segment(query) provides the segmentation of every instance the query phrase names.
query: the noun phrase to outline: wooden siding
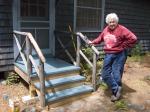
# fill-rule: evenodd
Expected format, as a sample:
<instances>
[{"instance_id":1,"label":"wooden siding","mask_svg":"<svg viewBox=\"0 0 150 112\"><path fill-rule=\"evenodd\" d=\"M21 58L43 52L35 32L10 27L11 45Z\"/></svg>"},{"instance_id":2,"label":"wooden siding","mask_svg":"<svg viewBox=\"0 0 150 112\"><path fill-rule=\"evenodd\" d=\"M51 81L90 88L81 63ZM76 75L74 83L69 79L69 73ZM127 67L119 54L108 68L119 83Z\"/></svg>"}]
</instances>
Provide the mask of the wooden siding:
<instances>
[{"instance_id":1,"label":"wooden siding","mask_svg":"<svg viewBox=\"0 0 150 112\"><path fill-rule=\"evenodd\" d=\"M12 0L0 0L0 72L13 70L13 46L12 31Z\"/></svg>"},{"instance_id":2,"label":"wooden siding","mask_svg":"<svg viewBox=\"0 0 150 112\"><path fill-rule=\"evenodd\" d=\"M58 0L57 4L56 5L56 29L59 30L69 30L68 26L71 25L69 26L73 27L73 13L74 15L73 10L74 10L73 6L74 0Z\"/></svg>"}]
</instances>

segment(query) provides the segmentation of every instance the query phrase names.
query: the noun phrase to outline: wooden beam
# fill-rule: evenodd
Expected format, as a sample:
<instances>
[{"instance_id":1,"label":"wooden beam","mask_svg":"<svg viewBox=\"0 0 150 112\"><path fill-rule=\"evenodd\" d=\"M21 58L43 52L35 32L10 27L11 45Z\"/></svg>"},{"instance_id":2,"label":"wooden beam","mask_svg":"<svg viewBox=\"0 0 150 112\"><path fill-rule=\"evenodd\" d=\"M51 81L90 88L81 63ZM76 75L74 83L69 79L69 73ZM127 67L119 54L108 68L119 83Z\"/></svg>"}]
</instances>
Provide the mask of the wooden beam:
<instances>
[{"instance_id":1,"label":"wooden beam","mask_svg":"<svg viewBox=\"0 0 150 112\"><path fill-rule=\"evenodd\" d=\"M17 38L15 34L14 33L14 37L16 41L17 46L19 50L19 52L25 65L26 71L27 69L27 61L24 54L23 54L21 46L18 39Z\"/></svg>"},{"instance_id":2,"label":"wooden beam","mask_svg":"<svg viewBox=\"0 0 150 112\"><path fill-rule=\"evenodd\" d=\"M38 75L39 78L40 76L40 72L38 67L34 60L35 59L31 56L33 55L29 55L29 59L30 59L32 64L35 69L35 70Z\"/></svg>"},{"instance_id":3,"label":"wooden beam","mask_svg":"<svg viewBox=\"0 0 150 112\"><path fill-rule=\"evenodd\" d=\"M74 59L71 55L67 49L65 49L65 47L62 42L59 38L58 36L57 39L61 46L65 51L68 56L74 65L76 65L76 63Z\"/></svg>"},{"instance_id":4,"label":"wooden beam","mask_svg":"<svg viewBox=\"0 0 150 112\"><path fill-rule=\"evenodd\" d=\"M93 65L84 54L81 50L79 51L82 56L89 65L93 68Z\"/></svg>"},{"instance_id":5,"label":"wooden beam","mask_svg":"<svg viewBox=\"0 0 150 112\"><path fill-rule=\"evenodd\" d=\"M23 78L29 85L29 75L28 77L27 73L24 72L18 68L19 67L14 66L14 70L21 78L22 76L22 80Z\"/></svg>"}]
</instances>

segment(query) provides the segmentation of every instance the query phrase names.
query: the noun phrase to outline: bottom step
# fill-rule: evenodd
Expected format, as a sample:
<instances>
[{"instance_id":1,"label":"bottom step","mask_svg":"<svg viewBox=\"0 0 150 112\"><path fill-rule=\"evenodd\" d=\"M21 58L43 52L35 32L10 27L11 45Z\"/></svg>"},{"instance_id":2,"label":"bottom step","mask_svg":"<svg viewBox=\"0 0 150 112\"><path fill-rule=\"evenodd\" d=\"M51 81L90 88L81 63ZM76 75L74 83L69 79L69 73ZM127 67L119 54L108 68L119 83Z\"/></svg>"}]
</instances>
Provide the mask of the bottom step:
<instances>
[{"instance_id":1,"label":"bottom step","mask_svg":"<svg viewBox=\"0 0 150 112\"><path fill-rule=\"evenodd\" d=\"M60 91L53 93L46 94L45 99L46 97L46 102L51 104L54 103L55 103L60 100L66 99L66 98L75 96L83 94L89 93L93 91L93 88L91 86L87 85L83 85L81 86L80 86L68 89L61 91Z\"/></svg>"}]
</instances>

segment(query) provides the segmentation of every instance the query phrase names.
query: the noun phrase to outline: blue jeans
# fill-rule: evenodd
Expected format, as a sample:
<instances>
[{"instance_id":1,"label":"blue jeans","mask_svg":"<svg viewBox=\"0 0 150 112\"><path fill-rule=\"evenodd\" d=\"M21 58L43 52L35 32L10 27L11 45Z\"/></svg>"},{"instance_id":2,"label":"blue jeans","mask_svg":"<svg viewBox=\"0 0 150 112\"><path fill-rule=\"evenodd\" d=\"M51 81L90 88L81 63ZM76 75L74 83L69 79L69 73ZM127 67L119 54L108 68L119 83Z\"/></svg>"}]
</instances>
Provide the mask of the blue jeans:
<instances>
[{"instance_id":1,"label":"blue jeans","mask_svg":"<svg viewBox=\"0 0 150 112\"><path fill-rule=\"evenodd\" d=\"M124 67L125 61L126 63L127 55L127 50L125 50L123 51L118 53L112 54L108 54L110 53L105 54L104 63L103 62L102 77L103 79L112 90L112 92L114 95L117 91L119 86L123 85L122 84L121 80L122 78Z\"/></svg>"}]
</instances>

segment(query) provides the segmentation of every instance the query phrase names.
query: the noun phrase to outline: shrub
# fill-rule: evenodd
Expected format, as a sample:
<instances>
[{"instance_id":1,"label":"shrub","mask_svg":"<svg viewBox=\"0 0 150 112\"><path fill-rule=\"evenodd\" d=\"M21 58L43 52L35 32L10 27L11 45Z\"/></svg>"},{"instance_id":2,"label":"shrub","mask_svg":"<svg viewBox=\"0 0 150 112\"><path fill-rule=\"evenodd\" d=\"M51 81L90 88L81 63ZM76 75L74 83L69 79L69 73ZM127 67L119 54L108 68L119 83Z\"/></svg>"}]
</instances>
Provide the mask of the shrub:
<instances>
[{"instance_id":1,"label":"shrub","mask_svg":"<svg viewBox=\"0 0 150 112\"><path fill-rule=\"evenodd\" d=\"M86 81L91 81L92 77L92 69L90 65L84 60L81 60L81 66L80 64L82 73L86 78ZM84 53L91 62L93 61L93 52L91 48L87 46L84 46L84 48L82 48L83 53ZM99 71L102 66L102 61L98 60L97 61L97 76L99 72Z\"/></svg>"},{"instance_id":2,"label":"shrub","mask_svg":"<svg viewBox=\"0 0 150 112\"><path fill-rule=\"evenodd\" d=\"M139 43L137 44L136 44L134 48L131 49L131 56L138 56L142 55L142 47L140 43Z\"/></svg>"},{"instance_id":3,"label":"shrub","mask_svg":"<svg viewBox=\"0 0 150 112\"><path fill-rule=\"evenodd\" d=\"M9 85L16 84L14 83L19 83L20 81L20 76L17 74L13 72L8 72L4 75L6 75L6 83Z\"/></svg>"}]
</instances>

